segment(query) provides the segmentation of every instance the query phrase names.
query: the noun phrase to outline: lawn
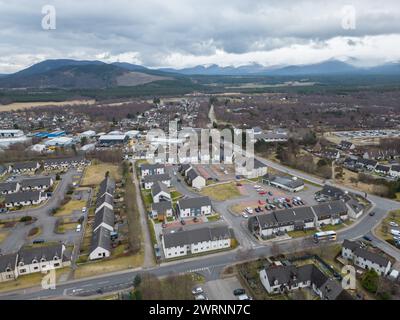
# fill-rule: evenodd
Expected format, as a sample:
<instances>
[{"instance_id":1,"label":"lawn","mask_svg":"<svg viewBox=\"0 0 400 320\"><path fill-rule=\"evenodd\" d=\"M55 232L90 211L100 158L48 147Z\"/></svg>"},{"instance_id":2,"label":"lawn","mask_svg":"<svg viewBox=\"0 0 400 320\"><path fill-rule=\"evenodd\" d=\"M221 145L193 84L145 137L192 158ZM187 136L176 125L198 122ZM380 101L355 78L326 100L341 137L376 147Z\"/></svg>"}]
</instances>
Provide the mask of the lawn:
<instances>
[{"instance_id":1,"label":"lawn","mask_svg":"<svg viewBox=\"0 0 400 320\"><path fill-rule=\"evenodd\" d=\"M0 283L0 292L17 290L22 289L38 286L40 286L42 280L44 276L45 275L40 272L36 273L21 276L14 280L9 281ZM70 270L69 268L62 268L60 269L56 269L56 279L59 280L59 278Z\"/></svg>"},{"instance_id":2,"label":"lawn","mask_svg":"<svg viewBox=\"0 0 400 320\"><path fill-rule=\"evenodd\" d=\"M218 214L213 214L215 215L207 216L207 219L209 222L216 221L220 220L220 215Z\"/></svg>"},{"instance_id":3,"label":"lawn","mask_svg":"<svg viewBox=\"0 0 400 320\"><path fill-rule=\"evenodd\" d=\"M142 188L141 193L142 191L142 196L145 207L149 212L151 210L151 206L153 202L152 195L150 190L143 190Z\"/></svg>"},{"instance_id":4,"label":"lawn","mask_svg":"<svg viewBox=\"0 0 400 320\"><path fill-rule=\"evenodd\" d=\"M64 216L72 214L73 211L81 211L83 207L87 206L86 205L86 201L84 200L70 200L70 201L58 209L54 216L58 217L59 216Z\"/></svg>"},{"instance_id":5,"label":"lawn","mask_svg":"<svg viewBox=\"0 0 400 320\"><path fill-rule=\"evenodd\" d=\"M117 257L118 258L111 258L99 261L92 262L88 262L79 266L75 272L75 279L83 278L93 276L100 274L135 268L140 267L143 263L144 257L144 253L142 249L140 252L134 255Z\"/></svg>"},{"instance_id":6,"label":"lawn","mask_svg":"<svg viewBox=\"0 0 400 320\"><path fill-rule=\"evenodd\" d=\"M223 201L241 196L241 195L235 184L231 183L227 183L225 184L221 184L213 186L203 188L201 192L202 195L207 196L208 196L214 200L219 201Z\"/></svg>"},{"instance_id":7,"label":"lawn","mask_svg":"<svg viewBox=\"0 0 400 320\"><path fill-rule=\"evenodd\" d=\"M94 164L87 167L86 167L82 181L81 185L86 186L88 186L99 185L104 178L107 171L109 172L111 177L117 181L121 179L121 174L119 168L119 166L107 163L100 163L98 164Z\"/></svg>"},{"instance_id":8,"label":"lawn","mask_svg":"<svg viewBox=\"0 0 400 320\"><path fill-rule=\"evenodd\" d=\"M312 235L317 231L313 229L309 230L302 231L304 230L292 231L288 232L288 235L293 238L296 238L307 237Z\"/></svg>"},{"instance_id":9,"label":"lawn","mask_svg":"<svg viewBox=\"0 0 400 320\"><path fill-rule=\"evenodd\" d=\"M344 228L347 227L347 224L341 223L343 224L330 225L326 225L320 228L323 231L336 231Z\"/></svg>"},{"instance_id":10,"label":"lawn","mask_svg":"<svg viewBox=\"0 0 400 320\"><path fill-rule=\"evenodd\" d=\"M391 211L388 215L379 225L375 230L377 235L381 238L386 241L391 239L394 237L389 233L392 228L389 224L391 221L396 223L400 226L400 210L394 210L396 211Z\"/></svg>"}]
</instances>

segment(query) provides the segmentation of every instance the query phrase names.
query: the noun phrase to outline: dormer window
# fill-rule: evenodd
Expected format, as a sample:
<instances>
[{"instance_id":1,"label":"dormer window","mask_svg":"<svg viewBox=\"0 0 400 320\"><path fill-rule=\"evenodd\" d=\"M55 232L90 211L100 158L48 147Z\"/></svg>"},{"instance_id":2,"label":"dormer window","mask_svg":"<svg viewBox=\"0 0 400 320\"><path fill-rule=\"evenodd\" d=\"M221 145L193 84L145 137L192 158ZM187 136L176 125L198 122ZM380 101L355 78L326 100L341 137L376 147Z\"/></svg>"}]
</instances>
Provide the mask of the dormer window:
<instances>
[{"instance_id":1,"label":"dormer window","mask_svg":"<svg viewBox=\"0 0 400 320\"><path fill-rule=\"evenodd\" d=\"M38 263L38 260L37 259L33 259L32 262L32 264Z\"/></svg>"},{"instance_id":2,"label":"dormer window","mask_svg":"<svg viewBox=\"0 0 400 320\"><path fill-rule=\"evenodd\" d=\"M46 262L46 259L45 258L41 258L40 262L41 261L42 262Z\"/></svg>"},{"instance_id":3,"label":"dormer window","mask_svg":"<svg viewBox=\"0 0 400 320\"><path fill-rule=\"evenodd\" d=\"M21 261L17 264L20 266L24 266L24 262L22 261Z\"/></svg>"}]
</instances>

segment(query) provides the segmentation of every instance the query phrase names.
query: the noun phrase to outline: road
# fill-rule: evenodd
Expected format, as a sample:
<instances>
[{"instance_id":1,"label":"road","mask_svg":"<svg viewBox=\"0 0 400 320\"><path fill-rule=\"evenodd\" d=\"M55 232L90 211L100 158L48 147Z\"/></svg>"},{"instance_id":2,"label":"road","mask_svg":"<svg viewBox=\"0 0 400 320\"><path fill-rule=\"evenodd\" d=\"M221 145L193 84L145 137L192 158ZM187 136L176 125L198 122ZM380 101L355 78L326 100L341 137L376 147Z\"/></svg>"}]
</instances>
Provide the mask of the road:
<instances>
[{"instance_id":1,"label":"road","mask_svg":"<svg viewBox=\"0 0 400 320\"><path fill-rule=\"evenodd\" d=\"M250 242L242 246L238 249L226 252L222 252L204 256L164 263L158 266L149 267L133 271L129 270L110 274L105 274L94 278L69 281L61 284L54 290L41 290L41 288L34 288L8 293L0 294L0 299L40 299L62 297L69 295L94 295L98 290L107 291L114 291L125 288L130 284L135 275L145 270L153 273L158 276L163 276L173 273L197 272L206 276L208 280L218 279L220 271L228 265L253 258L271 255L271 244L260 244L243 234ZM345 239L356 239L370 233L373 228L386 216L389 210L400 208L400 204L394 201L371 195L367 196L373 203L376 214L372 216L365 214L356 222L345 229L338 231L337 243L341 243ZM277 242L280 253L290 253L296 251L300 248L305 249L319 247L310 239L298 238ZM259 160L274 168L317 184L322 184L322 180L268 161L264 159ZM373 237L373 243L400 261L399 251L387 244ZM176 176L172 175L177 191L190 196L199 195L192 191L183 183L176 180ZM236 224L240 221L233 218L227 221L231 226L235 226L235 232L246 232ZM358 193L360 192L343 186L335 185L341 188ZM213 201L213 206L219 210L218 204ZM147 245L146 251L150 250ZM140 207L141 201L138 201Z\"/></svg>"}]
</instances>

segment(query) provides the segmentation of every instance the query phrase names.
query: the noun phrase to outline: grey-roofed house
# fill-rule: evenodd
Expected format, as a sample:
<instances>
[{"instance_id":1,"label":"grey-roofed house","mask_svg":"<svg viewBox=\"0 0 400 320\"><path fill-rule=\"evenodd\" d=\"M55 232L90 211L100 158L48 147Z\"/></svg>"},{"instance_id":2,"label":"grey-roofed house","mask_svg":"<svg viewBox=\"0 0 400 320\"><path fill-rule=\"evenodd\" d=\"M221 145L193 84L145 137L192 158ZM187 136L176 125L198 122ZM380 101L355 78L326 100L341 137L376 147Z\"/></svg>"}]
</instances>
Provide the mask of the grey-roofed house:
<instances>
[{"instance_id":1,"label":"grey-roofed house","mask_svg":"<svg viewBox=\"0 0 400 320\"><path fill-rule=\"evenodd\" d=\"M95 213L96 213L104 207L106 207L112 210L113 210L114 206L114 197L106 193L98 198L97 198L96 202L96 206Z\"/></svg>"},{"instance_id":2,"label":"grey-roofed house","mask_svg":"<svg viewBox=\"0 0 400 320\"><path fill-rule=\"evenodd\" d=\"M153 200L154 203L157 203L163 201L171 201L171 195L169 191L167 186L163 183L159 181L156 181L158 182L154 183L151 189L151 193Z\"/></svg>"},{"instance_id":3,"label":"grey-roofed house","mask_svg":"<svg viewBox=\"0 0 400 320\"><path fill-rule=\"evenodd\" d=\"M102 227L98 228L96 232L93 232L92 237L90 249L89 259L92 260L102 259L110 256L111 252L111 237L110 230L101 226Z\"/></svg>"},{"instance_id":4,"label":"grey-roofed house","mask_svg":"<svg viewBox=\"0 0 400 320\"><path fill-rule=\"evenodd\" d=\"M340 223L348 219L348 209L344 201L340 200L324 203L310 207L316 216L316 226L319 227L326 225L335 225Z\"/></svg>"},{"instance_id":5,"label":"grey-roofed house","mask_svg":"<svg viewBox=\"0 0 400 320\"><path fill-rule=\"evenodd\" d=\"M309 288L321 299L325 300L352 299L350 295L344 291L338 282L329 278L313 264L306 264L308 265L296 266L292 265L286 266L272 266L262 269L259 273L261 282L266 290L270 294L281 294L287 292L291 292L303 288Z\"/></svg>"},{"instance_id":6,"label":"grey-roofed house","mask_svg":"<svg viewBox=\"0 0 400 320\"><path fill-rule=\"evenodd\" d=\"M0 183L0 193L3 194L8 194L18 192L20 189L20 184L17 182L6 182L4 183Z\"/></svg>"},{"instance_id":7,"label":"grey-roofed house","mask_svg":"<svg viewBox=\"0 0 400 320\"><path fill-rule=\"evenodd\" d=\"M23 191L34 190L39 190L44 191L50 188L53 184L53 178L51 177L41 177L37 178L31 178L22 180L20 184Z\"/></svg>"},{"instance_id":8,"label":"grey-roofed house","mask_svg":"<svg viewBox=\"0 0 400 320\"><path fill-rule=\"evenodd\" d=\"M381 254L377 253L361 247L360 243L352 241L345 239L342 245L342 257L348 260L353 261L354 265L367 270L373 269L380 275L387 275L391 268L391 261L387 258Z\"/></svg>"},{"instance_id":9,"label":"grey-roofed house","mask_svg":"<svg viewBox=\"0 0 400 320\"><path fill-rule=\"evenodd\" d=\"M142 178L142 184L144 189L149 190L150 190L154 183L159 182L161 182L167 185L167 187L170 187L171 183L171 179L169 175L170 174L158 174L156 175L147 175Z\"/></svg>"},{"instance_id":10,"label":"grey-roofed house","mask_svg":"<svg viewBox=\"0 0 400 320\"><path fill-rule=\"evenodd\" d=\"M187 163L183 163L185 164L181 164L178 169L178 171L183 175L181 176L186 176L186 172L191 168L192 168L191 164Z\"/></svg>"},{"instance_id":11,"label":"grey-roofed house","mask_svg":"<svg viewBox=\"0 0 400 320\"><path fill-rule=\"evenodd\" d=\"M62 244L55 244L53 245L43 246L35 248L25 247L21 248L18 253L17 265L17 269L18 275L20 275L38 272L47 271L53 269L61 268L71 263L64 253L66 247Z\"/></svg>"},{"instance_id":12,"label":"grey-roofed house","mask_svg":"<svg viewBox=\"0 0 400 320\"><path fill-rule=\"evenodd\" d=\"M400 165L398 164L393 164L390 169L390 172L389 173L391 177L396 178L400 177Z\"/></svg>"},{"instance_id":13,"label":"grey-roofed house","mask_svg":"<svg viewBox=\"0 0 400 320\"><path fill-rule=\"evenodd\" d=\"M211 214L212 210L210 198L206 196L201 197L189 198L179 200L177 203L177 212L181 219L182 218L193 217L202 215L206 215Z\"/></svg>"},{"instance_id":14,"label":"grey-roofed house","mask_svg":"<svg viewBox=\"0 0 400 320\"><path fill-rule=\"evenodd\" d=\"M103 179L99 186L99 190L97 194L98 197L100 197L107 193L108 195L113 196L114 196L115 188L115 180L113 179L109 176L108 176Z\"/></svg>"},{"instance_id":15,"label":"grey-roofed house","mask_svg":"<svg viewBox=\"0 0 400 320\"><path fill-rule=\"evenodd\" d=\"M187 255L229 248L231 244L232 232L226 224L214 226L205 226L193 228L189 228L185 230L175 230L174 232L168 231L164 231L162 237L162 244L166 260L167 259Z\"/></svg>"},{"instance_id":16,"label":"grey-roofed house","mask_svg":"<svg viewBox=\"0 0 400 320\"><path fill-rule=\"evenodd\" d=\"M314 221L315 217L310 207L298 207L300 208L282 210L273 212L273 214L278 224L279 231L284 232L288 232L296 230L301 230L310 229L315 227Z\"/></svg>"},{"instance_id":17,"label":"grey-roofed house","mask_svg":"<svg viewBox=\"0 0 400 320\"><path fill-rule=\"evenodd\" d=\"M151 212L152 218L155 219L164 220L165 217L169 217L173 216L173 212L172 203L169 201L163 201L156 203L152 203Z\"/></svg>"},{"instance_id":18,"label":"grey-roofed house","mask_svg":"<svg viewBox=\"0 0 400 320\"><path fill-rule=\"evenodd\" d=\"M40 166L40 164L38 162L34 161L32 162L23 162L11 164L9 167L9 172L16 173L20 173L35 172Z\"/></svg>"},{"instance_id":19,"label":"grey-roofed house","mask_svg":"<svg viewBox=\"0 0 400 320\"><path fill-rule=\"evenodd\" d=\"M200 189L206 186L206 180L196 169L192 168L186 172L186 180L188 184L194 188L199 189Z\"/></svg>"},{"instance_id":20,"label":"grey-roofed house","mask_svg":"<svg viewBox=\"0 0 400 320\"><path fill-rule=\"evenodd\" d=\"M47 199L47 194L40 191L27 191L25 192L19 192L10 194L6 194L5 197L4 203L7 208L10 208L20 206L36 205Z\"/></svg>"},{"instance_id":21,"label":"grey-roofed house","mask_svg":"<svg viewBox=\"0 0 400 320\"><path fill-rule=\"evenodd\" d=\"M316 195L316 197L321 197L325 199L332 200L338 200L344 198L346 194L343 190L336 187L331 186L327 185L324 185L322 189L323 190L318 191Z\"/></svg>"},{"instance_id":22,"label":"grey-roofed house","mask_svg":"<svg viewBox=\"0 0 400 320\"><path fill-rule=\"evenodd\" d=\"M379 164L375 167L375 172L379 174L386 175L388 175L390 171L390 167L388 166L383 165Z\"/></svg>"},{"instance_id":23,"label":"grey-roofed house","mask_svg":"<svg viewBox=\"0 0 400 320\"><path fill-rule=\"evenodd\" d=\"M301 179L288 177L284 176L280 176L268 174L267 174L262 177L262 182L265 184L273 186L277 188L285 190L291 192L296 192L300 191L305 188L304 187L304 183Z\"/></svg>"},{"instance_id":24,"label":"grey-roofed house","mask_svg":"<svg viewBox=\"0 0 400 320\"><path fill-rule=\"evenodd\" d=\"M103 206L95 215L95 217L93 227L93 232L97 231L100 227L103 227L107 229L112 232L114 229L115 218L114 211L111 209L105 206Z\"/></svg>"},{"instance_id":25,"label":"grey-roofed house","mask_svg":"<svg viewBox=\"0 0 400 320\"><path fill-rule=\"evenodd\" d=\"M16 269L17 257L17 253L10 253L12 254L0 255L0 282L6 281L13 280L17 278Z\"/></svg>"},{"instance_id":26,"label":"grey-roofed house","mask_svg":"<svg viewBox=\"0 0 400 320\"><path fill-rule=\"evenodd\" d=\"M148 175L156 175L165 174L165 165L161 164L141 164L140 167L141 176L142 178Z\"/></svg>"}]
</instances>

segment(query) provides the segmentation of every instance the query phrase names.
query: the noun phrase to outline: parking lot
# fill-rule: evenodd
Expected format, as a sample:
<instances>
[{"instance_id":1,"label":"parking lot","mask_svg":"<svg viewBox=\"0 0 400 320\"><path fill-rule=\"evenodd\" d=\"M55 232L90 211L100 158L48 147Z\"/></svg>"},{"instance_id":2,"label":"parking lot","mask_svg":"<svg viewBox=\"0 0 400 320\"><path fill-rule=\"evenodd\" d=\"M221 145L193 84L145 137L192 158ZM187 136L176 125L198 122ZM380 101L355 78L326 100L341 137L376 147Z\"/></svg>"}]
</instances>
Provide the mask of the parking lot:
<instances>
[{"instance_id":1,"label":"parking lot","mask_svg":"<svg viewBox=\"0 0 400 320\"><path fill-rule=\"evenodd\" d=\"M220 279L206 282L203 288L204 291L209 300L236 300L238 299L233 293L234 290L242 287L239 281L235 276L230 278Z\"/></svg>"}]
</instances>

